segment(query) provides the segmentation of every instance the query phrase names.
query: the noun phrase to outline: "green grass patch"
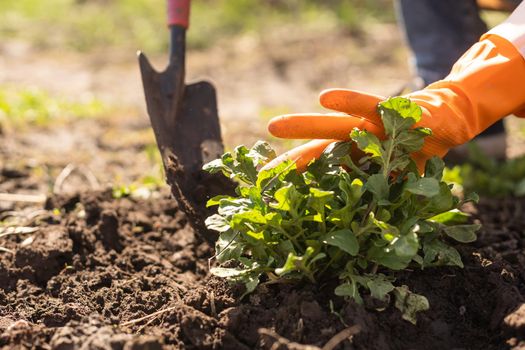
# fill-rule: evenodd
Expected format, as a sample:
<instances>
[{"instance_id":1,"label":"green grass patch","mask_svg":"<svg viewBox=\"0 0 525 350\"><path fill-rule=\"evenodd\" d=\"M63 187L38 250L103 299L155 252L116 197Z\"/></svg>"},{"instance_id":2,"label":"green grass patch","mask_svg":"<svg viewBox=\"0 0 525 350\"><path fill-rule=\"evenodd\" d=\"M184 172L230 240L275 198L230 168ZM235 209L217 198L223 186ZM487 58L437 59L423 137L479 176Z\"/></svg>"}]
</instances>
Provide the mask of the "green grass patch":
<instances>
[{"instance_id":1,"label":"green grass patch","mask_svg":"<svg viewBox=\"0 0 525 350\"><path fill-rule=\"evenodd\" d=\"M60 98L52 96L47 92L39 89L20 89L0 86L0 125L4 128L21 129L30 126L44 127L49 126L53 123L60 123L75 118L91 118L101 116L109 111L109 107L96 98L90 98L85 101L72 101L64 98Z\"/></svg>"},{"instance_id":2,"label":"green grass patch","mask_svg":"<svg viewBox=\"0 0 525 350\"><path fill-rule=\"evenodd\" d=\"M151 53L160 52L166 49L168 36L163 33L165 26L165 0L50 0L46 1L28 0L0 1L0 37L25 40L40 48L67 48L82 51L111 47L123 47L131 49L141 49ZM357 1L337 0L318 1L310 0L275 0L269 1L247 0L193 0L192 4L191 21L192 28L189 32L189 47L194 48L208 47L218 40L248 32L264 33L281 26L314 27L338 27L353 30L360 30L370 20L393 21L394 17L391 2L384 0L361 0Z\"/></svg>"}]
</instances>

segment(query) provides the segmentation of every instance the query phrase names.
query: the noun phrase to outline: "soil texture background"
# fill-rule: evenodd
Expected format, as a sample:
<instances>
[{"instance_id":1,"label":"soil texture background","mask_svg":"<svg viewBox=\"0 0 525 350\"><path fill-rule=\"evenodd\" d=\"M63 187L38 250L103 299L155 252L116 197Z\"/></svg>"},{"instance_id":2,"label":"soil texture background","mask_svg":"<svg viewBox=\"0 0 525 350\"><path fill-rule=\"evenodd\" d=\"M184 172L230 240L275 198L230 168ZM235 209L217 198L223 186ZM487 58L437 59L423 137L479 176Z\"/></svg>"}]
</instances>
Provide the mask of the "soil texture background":
<instances>
[{"instance_id":1,"label":"soil texture background","mask_svg":"<svg viewBox=\"0 0 525 350\"><path fill-rule=\"evenodd\" d=\"M466 268L440 268L401 274L397 282L427 296L431 305L430 310L419 315L417 327L403 320L393 305L378 305L369 300L362 306L333 295L334 280L318 286L306 284L262 284L254 293L240 300L242 290L208 274L208 260L213 254L213 247L194 230L167 191L152 199L114 198L111 191L84 191L74 195L57 195L48 199L44 209L27 216L39 230L28 235L12 234L3 239L3 246L13 252L0 254L0 346L4 349L298 349L514 349L525 348L525 259L522 230L525 222L521 214L525 201L517 199L483 200L474 210L473 219L485 225L475 246L458 246ZM26 180L24 174L10 174L4 170L3 176L16 176L20 184Z\"/></svg>"},{"instance_id":2,"label":"soil texture background","mask_svg":"<svg viewBox=\"0 0 525 350\"><path fill-rule=\"evenodd\" d=\"M31 93L32 89L47 91L54 98L81 100L95 96L108 106L108 112L96 118L51 119L46 125L34 126L30 120L21 128L2 123L0 130L0 194L36 195L29 202L0 199L0 254L0 349L115 350L212 349L330 350L335 349L525 349L525 199L484 199L472 209L472 219L484 225L475 244L457 246L466 268L443 268L399 274L397 283L428 297L431 309L419 315L416 327L403 319L391 303L379 305L370 299L361 306L333 295L337 280L318 285L262 283L254 293L241 299L244 290L209 275L208 262L215 252L207 234L195 231L165 186L138 196L115 196L113 190L129 183L144 185L148 177L159 177L160 163L145 108L135 51L72 52L65 49L44 50L19 39L5 38L0 44L0 67L0 88ZM265 128L268 119L278 114L312 111L323 112L317 101L318 92L325 88L344 87L385 95L395 94L410 79L406 48L394 23L367 25L366 36L330 28L329 32L303 31L292 24L264 36L246 35L188 53L188 80L210 78L217 87L223 137L227 148L269 138ZM524 153L524 142L511 141L508 154ZM269 140L281 151L302 142ZM166 64L165 54L151 58L158 68Z\"/></svg>"}]
</instances>

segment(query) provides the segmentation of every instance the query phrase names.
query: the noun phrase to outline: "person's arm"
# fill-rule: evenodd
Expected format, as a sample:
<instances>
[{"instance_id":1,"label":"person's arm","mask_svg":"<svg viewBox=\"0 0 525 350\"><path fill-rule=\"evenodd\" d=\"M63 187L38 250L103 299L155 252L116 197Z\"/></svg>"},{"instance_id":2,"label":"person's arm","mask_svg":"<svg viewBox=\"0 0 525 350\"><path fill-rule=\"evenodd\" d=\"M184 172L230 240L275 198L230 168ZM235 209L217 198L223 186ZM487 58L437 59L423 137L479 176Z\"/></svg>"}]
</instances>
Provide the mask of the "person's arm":
<instances>
[{"instance_id":1,"label":"person's arm","mask_svg":"<svg viewBox=\"0 0 525 350\"><path fill-rule=\"evenodd\" d=\"M525 2L521 2L521 3L511 15L507 19L507 20L493 28L484 35L483 38L488 37L491 35L496 35L506 39L514 45L521 54L525 57Z\"/></svg>"},{"instance_id":2,"label":"person's arm","mask_svg":"<svg viewBox=\"0 0 525 350\"><path fill-rule=\"evenodd\" d=\"M423 149L413 156L422 170L426 160L435 155L443 157L449 149L469 141L495 122L510 114L525 110L525 17L525 3L522 3L507 21L488 32L457 61L449 75L444 79L406 96L422 107L423 115L421 122L416 125L432 128L433 134L426 139ZM381 136L376 108L383 97L362 92L342 89L331 89L321 93L320 100L323 107L345 113L345 115L296 114L276 117L269 122L269 131L275 136L283 138L310 139L328 139L347 140L349 134L354 127L365 128ZM310 160L320 155L324 149L323 142L315 141L302 148L309 151L305 153L299 149L295 149L282 155L266 166L271 168L286 159L296 160L299 169L304 169Z\"/></svg>"}]
</instances>

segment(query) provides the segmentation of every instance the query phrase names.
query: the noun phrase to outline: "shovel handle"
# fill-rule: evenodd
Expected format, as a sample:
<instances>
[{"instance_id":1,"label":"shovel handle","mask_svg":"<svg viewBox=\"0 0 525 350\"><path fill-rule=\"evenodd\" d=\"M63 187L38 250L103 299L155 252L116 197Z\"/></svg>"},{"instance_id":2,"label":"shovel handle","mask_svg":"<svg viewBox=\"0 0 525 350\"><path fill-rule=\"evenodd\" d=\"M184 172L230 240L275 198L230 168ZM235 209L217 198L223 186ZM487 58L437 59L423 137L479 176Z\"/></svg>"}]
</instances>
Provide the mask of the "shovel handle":
<instances>
[{"instance_id":1,"label":"shovel handle","mask_svg":"<svg viewBox=\"0 0 525 350\"><path fill-rule=\"evenodd\" d=\"M182 27L185 29L187 29L189 25L190 0L167 0L168 25L169 27L176 26Z\"/></svg>"}]
</instances>

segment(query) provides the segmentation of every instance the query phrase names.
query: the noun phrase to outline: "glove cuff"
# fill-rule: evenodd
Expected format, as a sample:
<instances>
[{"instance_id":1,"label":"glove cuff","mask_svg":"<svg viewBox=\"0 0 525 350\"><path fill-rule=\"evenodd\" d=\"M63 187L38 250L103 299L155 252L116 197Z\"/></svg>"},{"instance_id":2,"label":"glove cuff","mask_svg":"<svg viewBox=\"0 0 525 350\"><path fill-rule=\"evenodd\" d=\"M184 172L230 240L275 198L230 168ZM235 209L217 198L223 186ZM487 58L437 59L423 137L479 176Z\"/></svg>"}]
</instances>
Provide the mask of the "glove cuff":
<instances>
[{"instance_id":1,"label":"glove cuff","mask_svg":"<svg viewBox=\"0 0 525 350\"><path fill-rule=\"evenodd\" d=\"M444 79L430 85L423 91L428 90L432 91L441 90L441 95L444 95L444 102L448 104L468 126L473 137L480 133L495 122L516 111L525 109L525 59L512 43L497 35L489 34L473 46L457 61L449 75Z\"/></svg>"}]
</instances>

